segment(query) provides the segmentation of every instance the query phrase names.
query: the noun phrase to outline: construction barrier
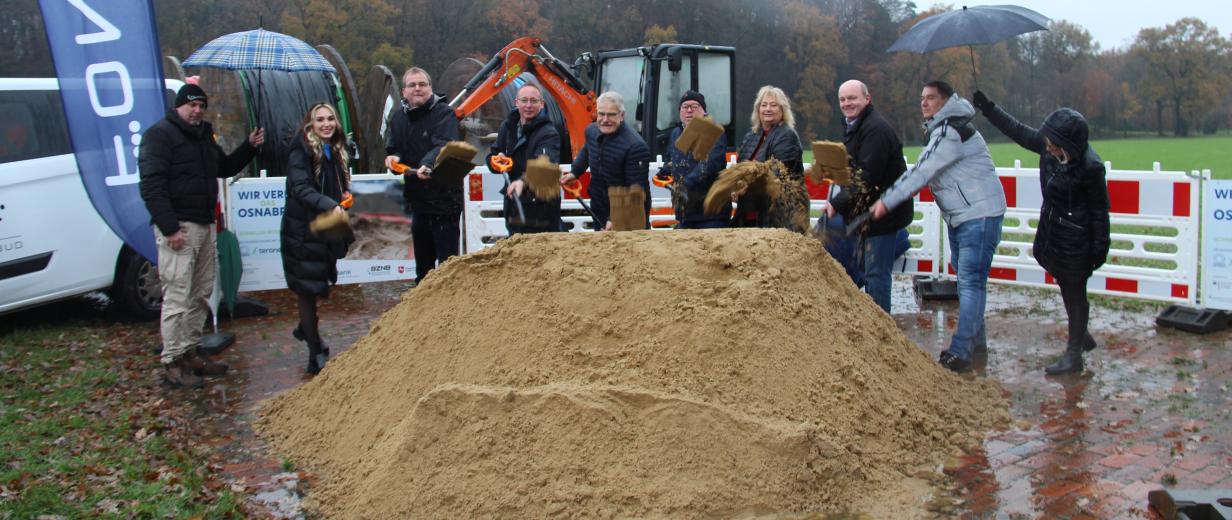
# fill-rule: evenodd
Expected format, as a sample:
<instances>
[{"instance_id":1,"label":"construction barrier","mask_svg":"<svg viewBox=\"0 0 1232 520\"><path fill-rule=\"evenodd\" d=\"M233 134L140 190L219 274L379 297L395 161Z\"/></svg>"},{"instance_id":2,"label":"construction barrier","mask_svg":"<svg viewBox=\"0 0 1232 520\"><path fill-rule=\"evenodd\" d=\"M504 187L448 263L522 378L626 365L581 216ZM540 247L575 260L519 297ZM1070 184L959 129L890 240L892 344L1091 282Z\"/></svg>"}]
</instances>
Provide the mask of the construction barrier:
<instances>
[{"instance_id":1,"label":"construction barrier","mask_svg":"<svg viewBox=\"0 0 1232 520\"><path fill-rule=\"evenodd\" d=\"M1110 200L1111 246L1108 260L1088 281L1088 291L1093 293L1192 305L1196 302L1198 285L1199 231L1199 180L1184 173L1160 171L1158 162L1153 171L1112 170L1110 163L1106 163L1108 188ZM1056 287L1056 281L1040 267L1031 254L1042 199L1038 168L1024 168L1017 162L1014 168L997 168L1008 201L1002 238L990 272L990 282L1022 286L1049 288ZM950 257L948 234L943 232L940 254L946 263L946 277L953 279L955 270L948 263ZM937 226L943 231L946 225L938 219Z\"/></svg>"},{"instance_id":2,"label":"construction barrier","mask_svg":"<svg viewBox=\"0 0 1232 520\"><path fill-rule=\"evenodd\" d=\"M463 220L464 236L463 252L474 252L494 244L498 240L508 236L503 214L503 202L500 190L504 183L502 176L490 172L485 168L478 168L468 176ZM941 273L941 260L940 253L942 234L936 223L940 218L939 209L934 202L924 200L917 195L915 207L916 215L908 229L911 247L895 265L895 272L916 275L937 275ZM656 230L669 229L676 223L670 197L670 190L652 185L651 227ZM590 217L580 203L566 196L562 203L562 217L566 230L572 232L594 232ZM819 186L806 179L810 200L810 225L814 225L826 206L827 186ZM664 166L661 159L649 165L651 176ZM589 176L583 178L583 199L589 199L586 189ZM566 164L561 166L565 173L570 172L570 165Z\"/></svg>"}]
</instances>

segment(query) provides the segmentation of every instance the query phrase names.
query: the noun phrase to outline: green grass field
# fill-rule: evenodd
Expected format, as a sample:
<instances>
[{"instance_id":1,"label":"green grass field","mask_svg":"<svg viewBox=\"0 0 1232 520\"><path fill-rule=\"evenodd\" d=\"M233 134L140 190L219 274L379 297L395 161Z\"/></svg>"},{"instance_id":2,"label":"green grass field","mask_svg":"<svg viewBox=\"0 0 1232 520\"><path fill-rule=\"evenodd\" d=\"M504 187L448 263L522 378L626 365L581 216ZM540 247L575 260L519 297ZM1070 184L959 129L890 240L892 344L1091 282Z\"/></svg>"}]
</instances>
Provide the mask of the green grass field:
<instances>
[{"instance_id":1,"label":"green grass field","mask_svg":"<svg viewBox=\"0 0 1232 520\"><path fill-rule=\"evenodd\" d=\"M1232 179L1232 136L1216 137L1111 139L1093 141L1092 145L1105 161L1111 161L1113 169L1122 170L1152 170L1154 162L1159 162L1163 171L1189 171L1210 169L1214 179ZM1033 168L1038 165L1038 156L1010 142L996 142L989 145L996 166L1012 167L1015 160L1021 160L1024 167ZM914 163L920 152L921 146L910 146L903 149L909 163ZM806 151L803 159L811 163L812 157L811 151Z\"/></svg>"},{"instance_id":2,"label":"green grass field","mask_svg":"<svg viewBox=\"0 0 1232 520\"><path fill-rule=\"evenodd\" d=\"M1232 179L1232 136L1213 137L1132 139L1102 140L1093 141L1092 145L1103 159L1111 162L1114 169L1123 170L1152 170L1154 162L1159 162L1163 171L1174 171L1211 170L1213 179ZM997 166L1012 167L1015 160L1021 160L1024 167L1033 168L1038 165L1038 156L1010 142L990 143L990 151ZM906 147L904 152L910 163L919 156L920 147Z\"/></svg>"}]
</instances>

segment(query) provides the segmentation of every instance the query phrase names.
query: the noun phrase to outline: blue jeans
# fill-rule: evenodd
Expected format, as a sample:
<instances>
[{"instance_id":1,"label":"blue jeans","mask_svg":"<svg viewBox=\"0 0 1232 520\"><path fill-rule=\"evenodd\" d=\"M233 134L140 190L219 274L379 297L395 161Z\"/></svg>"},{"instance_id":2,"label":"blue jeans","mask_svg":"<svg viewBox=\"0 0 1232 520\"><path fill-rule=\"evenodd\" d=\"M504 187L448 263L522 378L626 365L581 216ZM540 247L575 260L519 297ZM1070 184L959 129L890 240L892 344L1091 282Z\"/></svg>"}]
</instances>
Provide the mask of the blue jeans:
<instances>
[{"instance_id":1,"label":"blue jeans","mask_svg":"<svg viewBox=\"0 0 1232 520\"><path fill-rule=\"evenodd\" d=\"M951 257L950 261L958 274L959 316L957 328L948 349L952 355L970 361L973 345L986 341L984 315L987 296L987 281L993 257L1001 236L1003 216L970 220L956 227L947 226Z\"/></svg>"},{"instance_id":2,"label":"blue jeans","mask_svg":"<svg viewBox=\"0 0 1232 520\"><path fill-rule=\"evenodd\" d=\"M897 233L888 233L881 235L865 237L862 241L863 270L864 288L878 306L888 313L890 313L893 263L897 257Z\"/></svg>"}]
</instances>

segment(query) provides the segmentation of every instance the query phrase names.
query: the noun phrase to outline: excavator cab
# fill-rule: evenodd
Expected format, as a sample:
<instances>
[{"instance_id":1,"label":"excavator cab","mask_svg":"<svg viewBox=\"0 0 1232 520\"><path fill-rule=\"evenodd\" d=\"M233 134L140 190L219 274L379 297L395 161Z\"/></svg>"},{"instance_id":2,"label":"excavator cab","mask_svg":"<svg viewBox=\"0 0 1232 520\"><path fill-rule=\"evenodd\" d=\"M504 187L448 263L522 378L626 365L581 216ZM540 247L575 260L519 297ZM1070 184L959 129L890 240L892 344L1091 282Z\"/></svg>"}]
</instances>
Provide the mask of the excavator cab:
<instances>
[{"instance_id":1,"label":"excavator cab","mask_svg":"<svg viewBox=\"0 0 1232 520\"><path fill-rule=\"evenodd\" d=\"M576 72L593 71L594 92L617 91L625 98L626 123L636 129L651 148L652 156L665 155L672 128L680 123L678 105L680 97L688 90L698 91L706 97L708 114L718 123L723 125L729 146L735 144L735 48L686 44L660 44L629 49L598 52L580 59L574 68Z\"/></svg>"}]
</instances>

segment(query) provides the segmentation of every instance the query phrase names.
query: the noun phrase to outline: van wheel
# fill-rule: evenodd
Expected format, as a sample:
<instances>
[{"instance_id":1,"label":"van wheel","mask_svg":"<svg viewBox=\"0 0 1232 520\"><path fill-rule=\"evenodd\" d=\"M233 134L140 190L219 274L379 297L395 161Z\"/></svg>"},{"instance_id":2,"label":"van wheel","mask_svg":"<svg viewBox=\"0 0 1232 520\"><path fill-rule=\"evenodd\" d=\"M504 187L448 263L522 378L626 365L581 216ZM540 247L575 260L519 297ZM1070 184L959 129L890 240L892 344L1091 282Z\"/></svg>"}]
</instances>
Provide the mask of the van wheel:
<instances>
[{"instance_id":1,"label":"van wheel","mask_svg":"<svg viewBox=\"0 0 1232 520\"><path fill-rule=\"evenodd\" d=\"M121 254L117 268L117 274L110 292L111 297L120 310L139 320L156 320L160 315L162 299L161 286L156 267L143 257L125 246Z\"/></svg>"}]
</instances>

